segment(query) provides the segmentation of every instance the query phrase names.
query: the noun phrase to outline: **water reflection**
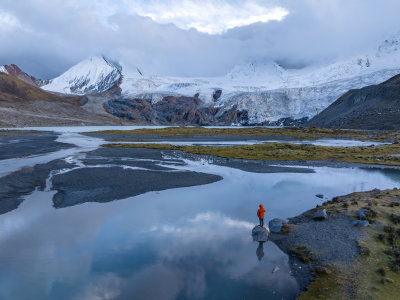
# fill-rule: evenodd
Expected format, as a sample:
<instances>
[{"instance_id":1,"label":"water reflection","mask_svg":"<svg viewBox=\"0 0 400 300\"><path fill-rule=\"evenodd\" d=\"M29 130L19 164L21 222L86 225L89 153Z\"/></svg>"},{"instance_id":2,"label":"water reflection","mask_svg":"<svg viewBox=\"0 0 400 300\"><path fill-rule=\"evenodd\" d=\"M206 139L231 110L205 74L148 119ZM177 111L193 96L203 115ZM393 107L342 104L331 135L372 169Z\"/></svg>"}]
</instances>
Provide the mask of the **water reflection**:
<instances>
[{"instance_id":1,"label":"water reflection","mask_svg":"<svg viewBox=\"0 0 400 300\"><path fill-rule=\"evenodd\" d=\"M263 246L264 242L259 242L259 244L256 251L256 255L259 261L261 261L264 256L264 251Z\"/></svg>"},{"instance_id":2,"label":"water reflection","mask_svg":"<svg viewBox=\"0 0 400 300\"><path fill-rule=\"evenodd\" d=\"M148 215L156 223L151 226L139 226L134 220L138 213L131 201L118 201L114 205L86 204L69 208L56 210L50 206L52 192L35 192L24 201L19 209L2 216L0 226L0 242L7 246L0 254L2 265L0 272L0 299L132 299L197 299L201 298L214 299L250 298L257 295L264 298L275 295L289 299L294 297L297 292L297 283L290 275L286 257L272 242L268 246L268 258L262 266L253 257L254 245L250 234L253 224L212 212L205 212L178 218L172 222ZM271 271L278 264L283 271L272 276Z\"/></svg>"},{"instance_id":3,"label":"water reflection","mask_svg":"<svg viewBox=\"0 0 400 300\"><path fill-rule=\"evenodd\" d=\"M223 175L224 180L208 185L153 192L119 201L104 204L88 203L62 209L53 209L52 203L53 192L35 192L26 199L18 209L0 216L0 263L0 299L215 299L294 299L298 291L298 285L290 273L287 256L272 243L257 244L252 241L251 230L258 221L255 214L259 201L263 200L267 209L266 222L274 217L286 218L297 214L322 202L314 194L321 193L329 197L361 189L386 188L398 186L398 179L392 174L374 170L316 168L316 173L298 174L287 173L265 174L256 174L229 168L191 162L184 168Z\"/></svg>"}]
</instances>

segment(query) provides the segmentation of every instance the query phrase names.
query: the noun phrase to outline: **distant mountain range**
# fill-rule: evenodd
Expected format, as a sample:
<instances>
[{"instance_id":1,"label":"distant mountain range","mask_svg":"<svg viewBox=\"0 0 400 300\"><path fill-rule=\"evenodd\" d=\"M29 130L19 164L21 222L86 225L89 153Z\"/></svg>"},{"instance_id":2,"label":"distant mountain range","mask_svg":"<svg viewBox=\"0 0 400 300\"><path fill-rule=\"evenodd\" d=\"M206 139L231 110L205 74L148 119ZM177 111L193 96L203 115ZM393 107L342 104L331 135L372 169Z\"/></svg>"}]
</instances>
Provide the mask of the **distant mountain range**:
<instances>
[{"instance_id":1,"label":"distant mountain range","mask_svg":"<svg viewBox=\"0 0 400 300\"><path fill-rule=\"evenodd\" d=\"M188 78L146 75L146 70L137 68L130 70L103 56L93 56L77 64L58 77L50 80L39 80L27 74L14 65L0 67L0 71L9 74L46 91L63 95L86 96L86 102L81 108L93 114L109 114L124 120L138 124L214 125L300 125L321 112L347 91L383 82L400 73L400 34L381 42L375 51L324 65L306 67L299 69L286 69L277 63L272 61L254 62L235 66L231 72L225 76L206 78Z\"/></svg>"}]
</instances>

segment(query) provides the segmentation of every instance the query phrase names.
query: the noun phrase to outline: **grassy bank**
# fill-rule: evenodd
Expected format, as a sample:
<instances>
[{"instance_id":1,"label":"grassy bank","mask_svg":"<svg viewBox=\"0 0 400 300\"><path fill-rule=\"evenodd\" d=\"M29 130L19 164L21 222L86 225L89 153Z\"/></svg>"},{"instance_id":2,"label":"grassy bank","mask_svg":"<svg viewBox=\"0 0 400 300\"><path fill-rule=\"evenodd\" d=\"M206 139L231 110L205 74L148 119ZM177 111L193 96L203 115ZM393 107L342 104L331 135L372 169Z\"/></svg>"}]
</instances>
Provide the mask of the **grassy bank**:
<instances>
[{"instance_id":1,"label":"grassy bank","mask_svg":"<svg viewBox=\"0 0 400 300\"><path fill-rule=\"evenodd\" d=\"M263 144L224 147L210 146L177 146L165 144L105 144L104 147L129 148L146 148L166 150L178 150L194 154L209 155L226 158L232 158L256 160L312 160L372 164L400 166L400 157L392 155L400 153L400 144L393 144L377 146L339 147L332 147L309 145L303 145L284 143L265 143Z\"/></svg>"},{"instance_id":2,"label":"grassy bank","mask_svg":"<svg viewBox=\"0 0 400 300\"><path fill-rule=\"evenodd\" d=\"M400 139L400 132L396 131L370 131L348 130L321 128L286 127L280 128L251 127L247 128L215 128L193 127L169 127L165 128L155 129L144 128L146 129L126 130L109 130L92 132L92 133L111 134L122 134L145 135L157 135L165 137L172 136L181 136L210 135L232 135L255 136L279 136L297 139L303 139L312 140L324 138L354 139L358 140L391 141Z\"/></svg>"},{"instance_id":3,"label":"grassy bank","mask_svg":"<svg viewBox=\"0 0 400 300\"><path fill-rule=\"evenodd\" d=\"M347 266L340 266L336 265L325 267L330 272L323 272L317 275L316 279L310 284L307 290L300 295L299 299L397 299L400 286L400 193L398 189L382 191L376 190L368 192L355 193L341 197L337 197L323 205L330 214L342 213L355 220L357 219L357 210L366 209L366 217L372 225L364 228L365 236L357 241L360 249L360 254L354 264Z\"/></svg>"}]
</instances>

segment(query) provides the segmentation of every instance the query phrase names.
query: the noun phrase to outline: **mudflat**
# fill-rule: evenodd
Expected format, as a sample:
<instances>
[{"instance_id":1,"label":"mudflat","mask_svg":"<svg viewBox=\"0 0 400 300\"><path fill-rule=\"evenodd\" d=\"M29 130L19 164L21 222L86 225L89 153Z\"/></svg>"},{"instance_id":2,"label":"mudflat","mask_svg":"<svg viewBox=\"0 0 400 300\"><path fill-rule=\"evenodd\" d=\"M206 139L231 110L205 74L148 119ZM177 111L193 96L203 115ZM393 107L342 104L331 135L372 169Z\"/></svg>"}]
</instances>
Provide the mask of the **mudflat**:
<instances>
[{"instance_id":1,"label":"mudflat","mask_svg":"<svg viewBox=\"0 0 400 300\"><path fill-rule=\"evenodd\" d=\"M74 147L74 145L65 143L57 142L58 134L51 132L20 131L0 131L0 160L2 159L19 158L34 155L38 155L57 151L62 149L66 149Z\"/></svg>"}]
</instances>

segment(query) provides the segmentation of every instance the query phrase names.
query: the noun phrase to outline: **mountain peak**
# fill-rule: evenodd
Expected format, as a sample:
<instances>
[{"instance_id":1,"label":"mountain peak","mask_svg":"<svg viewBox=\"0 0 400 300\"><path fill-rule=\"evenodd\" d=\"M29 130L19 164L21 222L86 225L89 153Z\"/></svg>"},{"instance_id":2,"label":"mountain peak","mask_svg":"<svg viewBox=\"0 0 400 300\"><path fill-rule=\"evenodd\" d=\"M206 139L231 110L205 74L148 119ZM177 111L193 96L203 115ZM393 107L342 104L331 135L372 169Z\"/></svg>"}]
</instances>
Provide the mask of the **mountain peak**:
<instances>
[{"instance_id":1,"label":"mountain peak","mask_svg":"<svg viewBox=\"0 0 400 300\"><path fill-rule=\"evenodd\" d=\"M92 56L84 60L73 66L63 74L53 80L47 85L43 86L43 89L55 92L80 95L85 94L94 94L103 92L109 89L118 82L121 77L122 68L121 65L107 58L103 55L99 56Z\"/></svg>"}]
</instances>

